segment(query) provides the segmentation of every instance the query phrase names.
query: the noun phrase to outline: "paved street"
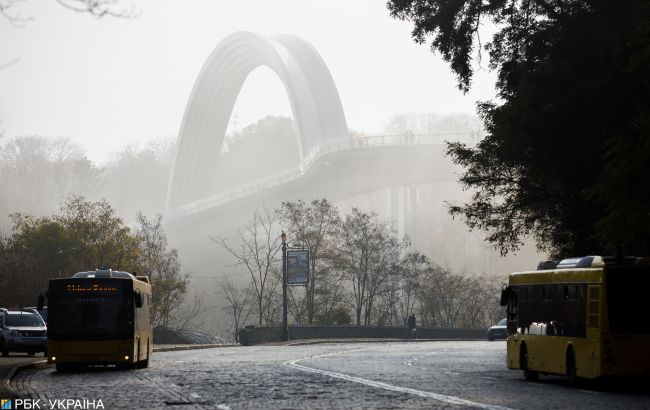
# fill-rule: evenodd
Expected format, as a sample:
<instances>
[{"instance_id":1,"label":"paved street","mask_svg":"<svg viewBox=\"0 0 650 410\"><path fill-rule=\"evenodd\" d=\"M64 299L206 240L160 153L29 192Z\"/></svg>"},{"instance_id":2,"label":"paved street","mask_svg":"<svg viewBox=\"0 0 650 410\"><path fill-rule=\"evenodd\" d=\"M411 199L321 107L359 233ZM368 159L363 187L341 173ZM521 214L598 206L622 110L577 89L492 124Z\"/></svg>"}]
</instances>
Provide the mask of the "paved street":
<instances>
[{"instance_id":1,"label":"paved street","mask_svg":"<svg viewBox=\"0 0 650 410\"><path fill-rule=\"evenodd\" d=\"M641 386L627 386L624 391L612 387L602 390L569 388L559 377L542 377L538 383L525 382L520 372L508 370L505 365L505 342L446 342L320 344L316 345L239 347L156 353L149 369L122 372L111 369L94 369L75 374L59 374L53 368L23 371L17 374L12 383L22 396L38 399L101 399L106 408L205 408L236 409L261 408L523 408L529 409L572 408L642 409L650 407L650 392Z\"/></svg>"}]
</instances>

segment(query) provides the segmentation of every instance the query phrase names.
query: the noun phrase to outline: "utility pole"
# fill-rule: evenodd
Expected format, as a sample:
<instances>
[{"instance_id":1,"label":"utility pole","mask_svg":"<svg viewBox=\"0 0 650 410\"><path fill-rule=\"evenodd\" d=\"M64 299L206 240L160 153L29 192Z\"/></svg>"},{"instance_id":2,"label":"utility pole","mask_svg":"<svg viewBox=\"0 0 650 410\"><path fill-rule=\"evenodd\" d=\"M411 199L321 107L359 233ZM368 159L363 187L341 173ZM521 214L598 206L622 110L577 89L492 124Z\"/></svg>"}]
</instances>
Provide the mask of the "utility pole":
<instances>
[{"instance_id":1,"label":"utility pole","mask_svg":"<svg viewBox=\"0 0 650 410\"><path fill-rule=\"evenodd\" d=\"M287 250L286 235L283 230L281 234L282 246L282 273L283 281L282 285L283 293L283 327L281 341L289 341L288 328L288 318L287 287Z\"/></svg>"}]
</instances>

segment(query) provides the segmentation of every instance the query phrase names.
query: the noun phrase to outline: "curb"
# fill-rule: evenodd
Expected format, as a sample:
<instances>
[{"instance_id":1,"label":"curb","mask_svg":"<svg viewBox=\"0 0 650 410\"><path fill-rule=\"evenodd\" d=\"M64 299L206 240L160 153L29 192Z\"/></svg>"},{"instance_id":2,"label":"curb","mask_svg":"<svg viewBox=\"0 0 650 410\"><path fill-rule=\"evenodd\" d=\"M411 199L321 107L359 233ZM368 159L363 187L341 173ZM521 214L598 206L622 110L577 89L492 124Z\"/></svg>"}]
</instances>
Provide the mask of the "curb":
<instances>
[{"instance_id":1,"label":"curb","mask_svg":"<svg viewBox=\"0 0 650 410\"><path fill-rule=\"evenodd\" d=\"M1 381L0 390L0 394L2 394L4 398L13 399L18 398L18 394L11 388L10 382L13 377L18 371L23 370L37 368L43 368L47 366L47 360L39 360L30 363L20 364L11 367L5 377ZM9 397L4 397L5 393Z\"/></svg>"},{"instance_id":2,"label":"curb","mask_svg":"<svg viewBox=\"0 0 650 410\"><path fill-rule=\"evenodd\" d=\"M11 388L10 382L16 373L23 370L38 368L44 368L49 366L46 359L45 359L32 362L31 363L19 364L12 366L4 377L5 378L0 379L0 397L4 399L15 399L20 397L15 390ZM153 352L160 352L177 351L188 350L203 349L227 347L233 347L240 346L237 344L205 344L203 345L177 345L165 347L154 347Z\"/></svg>"},{"instance_id":3,"label":"curb","mask_svg":"<svg viewBox=\"0 0 650 410\"><path fill-rule=\"evenodd\" d=\"M481 340L483 339L461 338L448 338L446 339L334 339L330 340L326 339L310 340L291 342L284 342L283 345L290 346L296 346L320 344L339 343L341 344L346 343L402 343L423 342L456 341L472 341ZM257 344L261 346L265 344Z\"/></svg>"},{"instance_id":4,"label":"curb","mask_svg":"<svg viewBox=\"0 0 650 410\"><path fill-rule=\"evenodd\" d=\"M154 347L152 352L164 352L175 351L190 350L209 349L214 348L235 347L239 347L239 344L203 344L201 345L177 345L161 347Z\"/></svg>"}]
</instances>

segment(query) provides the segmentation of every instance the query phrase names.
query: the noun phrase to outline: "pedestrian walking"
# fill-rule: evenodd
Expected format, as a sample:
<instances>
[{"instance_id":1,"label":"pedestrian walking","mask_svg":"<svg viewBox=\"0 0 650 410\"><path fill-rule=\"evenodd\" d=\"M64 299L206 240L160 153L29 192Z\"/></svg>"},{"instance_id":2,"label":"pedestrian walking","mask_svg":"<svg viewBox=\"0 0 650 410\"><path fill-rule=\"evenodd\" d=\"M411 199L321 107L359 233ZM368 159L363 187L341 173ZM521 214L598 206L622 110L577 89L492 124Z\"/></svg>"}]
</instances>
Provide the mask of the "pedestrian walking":
<instances>
[{"instance_id":1,"label":"pedestrian walking","mask_svg":"<svg viewBox=\"0 0 650 410\"><path fill-rule=\"evenodd\" d=\"M411 338L416 339L416 318L414 313L412 313L408 320L407 324L409 329L408 338Z\"/></svg>"}]
</instances>

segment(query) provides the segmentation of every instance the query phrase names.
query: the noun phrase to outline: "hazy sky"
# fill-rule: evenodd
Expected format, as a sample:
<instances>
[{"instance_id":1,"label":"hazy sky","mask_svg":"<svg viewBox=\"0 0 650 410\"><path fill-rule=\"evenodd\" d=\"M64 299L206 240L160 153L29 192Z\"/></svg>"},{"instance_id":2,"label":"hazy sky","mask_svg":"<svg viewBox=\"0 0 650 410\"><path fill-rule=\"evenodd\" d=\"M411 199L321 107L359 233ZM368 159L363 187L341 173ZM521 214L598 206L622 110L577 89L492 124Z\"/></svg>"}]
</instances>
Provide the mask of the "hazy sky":
<instances>
[{"instance_id":1,"label":"hazy sky","mask_svg":"<svg viewBox=\"0 0 650 410\"><path fill-rule=\"evenodd\" d=\"M416 45L410 37L411 23L392 20L382 0L256 0L219 1L197 0L139 0L131 2L142 15L135 19L96 18L65 9L52 0L28 0L15 6L15 10L34 19L21 28L14 28L0 16L0 65L18 60L0 71L0 117L5 139L21 135L67 136L79 143L93 160L102 161L129 142L145 142L161 136L176 136L190 91L204 61L221 39L236 31L247 30L266 35L295 34L312 43L326 62L337 86L350 129L379 132L393 113L411 111L447 113L454 112L475 113L475 101L493 98L494 74L478 71L472 92L466 95L457 90L455 78L440 57L431 53L427 45ZM240 125L246 125L268 114L290 115L290 106L280 80L268 68L258 68L249 77L235 107Z\"/></svg>"}]
</instances>

